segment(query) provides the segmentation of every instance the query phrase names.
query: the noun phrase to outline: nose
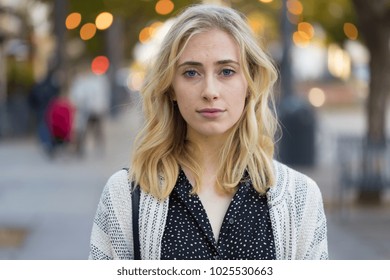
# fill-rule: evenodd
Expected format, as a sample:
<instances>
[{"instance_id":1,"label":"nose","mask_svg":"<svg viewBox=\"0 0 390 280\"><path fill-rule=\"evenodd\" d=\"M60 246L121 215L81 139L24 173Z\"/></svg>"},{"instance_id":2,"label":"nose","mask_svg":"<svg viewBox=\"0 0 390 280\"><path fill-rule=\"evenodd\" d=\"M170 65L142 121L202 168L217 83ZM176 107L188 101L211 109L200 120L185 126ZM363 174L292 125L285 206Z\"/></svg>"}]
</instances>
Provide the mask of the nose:
<instances>
[{"instance_id":1,"label":"nose","mask_svg":"<svg viewBox=\"0 0 390 280\"><path fill-rule=\"evenodd\" d=\"M218 99L219 95L218 84L218 80L217 82L216 78L211 75L205 79L204 86L204 88L202 92L202 98L205 100L209 101L213 100Z\"/></svg>"}]
</instances>

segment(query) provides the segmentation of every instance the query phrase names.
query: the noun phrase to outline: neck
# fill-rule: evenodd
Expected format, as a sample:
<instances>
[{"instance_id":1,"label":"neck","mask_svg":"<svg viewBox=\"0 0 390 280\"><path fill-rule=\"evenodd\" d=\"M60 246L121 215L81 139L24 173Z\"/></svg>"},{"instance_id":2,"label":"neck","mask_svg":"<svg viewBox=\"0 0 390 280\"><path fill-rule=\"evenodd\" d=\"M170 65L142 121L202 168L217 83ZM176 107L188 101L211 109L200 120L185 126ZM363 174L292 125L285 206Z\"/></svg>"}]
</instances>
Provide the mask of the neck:
<instances>
[{"instance_id":1,"label":"neck","mask_svg":"<svg viewBox=\"0 0 390 280\"><path fill-rule=\"evenodd\" d=\"M199 163L205 171L216 171L219 164L219 153L223 144L226 140L226 137L222 137L218 136L219 137L203 137L199 139L191 139L192 142L196 143L198 149L198 153L197 158L198 156Z\"/></svg>"},{"instance_id":2,"label":"neck","mask_svg":"<svg viewBox=\"0 0 390 280\"><path fill-rule=\"evenodd\" d=\"M202 171L201 179L204 183L205 179L215 181L217 176L218 169L220 164L219 159L219 154L222 144L226 139L221 137L196 137L198 136L191 133L187 133L187 139L195 145L190 144L189 148L192 150L191 153L196 162L198 163ZM187 177L192 184L194 184L194 175L188 168L182 167Z\"/></svg>"}]
</instances>

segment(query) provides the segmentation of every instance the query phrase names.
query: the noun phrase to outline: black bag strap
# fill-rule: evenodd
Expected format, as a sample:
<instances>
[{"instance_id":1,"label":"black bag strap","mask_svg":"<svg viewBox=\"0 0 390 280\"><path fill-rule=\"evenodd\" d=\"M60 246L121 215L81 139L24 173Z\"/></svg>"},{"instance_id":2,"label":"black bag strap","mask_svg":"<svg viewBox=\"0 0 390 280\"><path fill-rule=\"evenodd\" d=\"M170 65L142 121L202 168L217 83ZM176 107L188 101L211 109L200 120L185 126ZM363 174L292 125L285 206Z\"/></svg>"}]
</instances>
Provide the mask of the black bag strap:
<instances>
[{"instance_id":1,"label":"black bag strap","mask_svg":"<svg viewBox=\"0 0 390 280\"><path fill-rule=\"evenodd\" d=\"M140 248L139 233L139 209L140 193L140 189L138 185L134 187L133 183L128 182L131 188L132 211L132 219L133 237L134 259L135 260L141 260ZM122 168L125 170L128 172L128 168Z\"/></svg>"},{"instance_id":2,"label":"black bag strap","mask_svg":"<svg viewBox=\"0 0 390 280\"><path fill-rule=\"evenodd\" d=\"M137 185L132 191L131 195L132 199L132 218L133 232L134 252L134 259L137 260L141 260L140 251L139 230L139 209L140 193L140 189Z\"/></svg>"}]
</instances>

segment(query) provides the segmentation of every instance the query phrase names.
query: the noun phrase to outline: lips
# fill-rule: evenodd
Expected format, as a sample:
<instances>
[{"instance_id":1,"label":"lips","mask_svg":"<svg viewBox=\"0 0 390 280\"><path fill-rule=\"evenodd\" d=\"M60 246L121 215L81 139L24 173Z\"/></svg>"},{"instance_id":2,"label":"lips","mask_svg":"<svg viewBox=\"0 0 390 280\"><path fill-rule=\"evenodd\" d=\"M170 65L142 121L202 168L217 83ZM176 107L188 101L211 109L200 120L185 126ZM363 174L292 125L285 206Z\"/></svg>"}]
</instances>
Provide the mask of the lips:
<instances>
[{"instance_id":1,"label":"lips","mask_svg":"<svg viewBox=\"0 0 390 280\"><path fill-rule=\"evenodd\" d=\"M223 112L224 110L216 108L206 108L204 109L198 110L199 113L216 113Z\"/></svg>"},{"instance_id":2,"label":"lips","mask_svg":"<svg viewBox=\"0 0 390 280\"><path fill-rule=\"evenodd\" d=\"M208 119L215 119L219 117L222 113L226 111L226 110L221 109L217 108L205 108L197 111L197 112L205 118Z\"/></svg>"}]
</instances>

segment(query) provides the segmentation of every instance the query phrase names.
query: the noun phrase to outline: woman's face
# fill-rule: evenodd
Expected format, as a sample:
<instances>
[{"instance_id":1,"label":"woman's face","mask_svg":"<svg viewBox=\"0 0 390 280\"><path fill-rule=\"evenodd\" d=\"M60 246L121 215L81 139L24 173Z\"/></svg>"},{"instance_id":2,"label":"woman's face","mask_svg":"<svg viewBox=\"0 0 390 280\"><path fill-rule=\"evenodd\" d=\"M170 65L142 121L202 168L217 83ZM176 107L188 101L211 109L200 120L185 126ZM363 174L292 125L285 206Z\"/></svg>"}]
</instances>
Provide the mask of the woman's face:
<instances>
[{"instance_id":1,"label":"woman's face","mask_svg":"<svg viewBox=\"0 0 390 280\"><path fill-rule=\"evenodd\" d=\"M232 37L225 32L218 29L212 29L212 30L195 35L190 39L178 61L175 75L173 81L173 99L176 100L181 114L187 124L187 137L193 141L202 137L224 136L231 127L240 119L244 108L248 85L242 70L239 48L237 44Z\"/></svg>"}]
</instances>

